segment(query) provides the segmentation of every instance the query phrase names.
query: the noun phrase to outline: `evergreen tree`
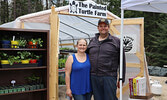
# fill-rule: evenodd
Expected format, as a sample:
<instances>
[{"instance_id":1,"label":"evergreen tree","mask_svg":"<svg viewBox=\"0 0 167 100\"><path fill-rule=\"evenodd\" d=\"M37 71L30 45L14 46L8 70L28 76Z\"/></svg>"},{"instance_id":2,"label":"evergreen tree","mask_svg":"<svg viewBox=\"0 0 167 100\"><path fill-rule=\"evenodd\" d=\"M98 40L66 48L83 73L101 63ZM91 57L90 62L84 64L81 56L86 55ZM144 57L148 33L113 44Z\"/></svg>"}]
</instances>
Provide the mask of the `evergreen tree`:
<instances>
[{"instance_id":1,"label":"evergreen tree","mask_svg":"<svg viewBox=\"0 0 167 100\"><path fill-rule=\"evenodd\" d=\"M157 21L156 23L158 27L157 29L159 30L157 31L153 34L150 34L152 46L151 44L150 48L151 48L150 52L147 52L147 54L151 63L151 65L155 66L159 66L163 67L162 66L167 64L167 49L166 51L167 45L167 22L164 20L167 20L167 17L163 18L165 19L161 19L158 23Z\"/></svg>"}]
</instances>

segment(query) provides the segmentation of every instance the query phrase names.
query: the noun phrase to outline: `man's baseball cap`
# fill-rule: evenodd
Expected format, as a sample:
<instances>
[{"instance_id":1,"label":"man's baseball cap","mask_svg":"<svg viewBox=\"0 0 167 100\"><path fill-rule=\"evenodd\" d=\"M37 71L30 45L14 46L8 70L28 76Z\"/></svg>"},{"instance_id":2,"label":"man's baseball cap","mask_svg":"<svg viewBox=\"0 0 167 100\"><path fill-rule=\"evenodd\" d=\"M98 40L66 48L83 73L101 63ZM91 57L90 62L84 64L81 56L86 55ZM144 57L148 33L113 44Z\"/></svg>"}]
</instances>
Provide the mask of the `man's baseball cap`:
<instances>
[{"instance_id":1,"label":"man's baseball cap","mask_svg":"<svg viewBox=\"0 0 167 100\"><path fill-rule=\"evenodd\" d=\"M108 25L109 25L109 23L107 19L100 19L98 22L98 26L100 23L104 23Z\"/></svg>"}]
</instances>

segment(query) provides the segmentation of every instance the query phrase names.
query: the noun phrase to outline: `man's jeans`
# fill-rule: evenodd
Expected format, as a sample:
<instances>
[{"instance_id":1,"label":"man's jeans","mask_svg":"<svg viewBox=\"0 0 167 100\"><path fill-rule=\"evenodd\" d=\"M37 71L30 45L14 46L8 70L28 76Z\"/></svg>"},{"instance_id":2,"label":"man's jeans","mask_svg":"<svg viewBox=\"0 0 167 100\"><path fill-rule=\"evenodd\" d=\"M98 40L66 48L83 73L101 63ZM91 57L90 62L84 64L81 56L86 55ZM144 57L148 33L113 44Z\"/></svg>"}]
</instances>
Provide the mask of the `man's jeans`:
<instances>
[{"instance_id":1,"label":"man's jeans","mask_svg":"<svg viewBox=\"0 0 167 100\"><path fill-rule=\"evenodd\" d=\"M74 100L91 100L92 95L92 91L91 93L87 93L82 95L77 95L73 94L73 96Z\"/></svg>"},{"instance_id":2,"label":"man's jeans","mask_svg":"<svg viewBox=\"0 0 167 100\"><path fill-rule=\"evenodd\" d=\"M117 77L107 76L97 76L91 75L91 82L93 91L94 99L95 100L118 100L116 96L116 91L117 87L116 83L117 85Z\"/></svg>"}]
</instances>

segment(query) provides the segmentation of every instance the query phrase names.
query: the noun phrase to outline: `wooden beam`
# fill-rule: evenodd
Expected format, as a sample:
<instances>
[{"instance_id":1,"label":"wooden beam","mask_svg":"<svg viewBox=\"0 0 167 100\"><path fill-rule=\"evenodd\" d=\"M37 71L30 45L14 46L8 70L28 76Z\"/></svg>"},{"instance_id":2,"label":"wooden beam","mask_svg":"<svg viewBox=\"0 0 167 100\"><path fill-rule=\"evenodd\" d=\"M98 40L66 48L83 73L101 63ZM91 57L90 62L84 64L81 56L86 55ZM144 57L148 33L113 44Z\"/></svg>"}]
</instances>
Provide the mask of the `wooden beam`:
<instances>
[{"instance_id":1,"label":"wooden beam","mask_svg":"<svg viewBox=\"0 0 167 100\"><path fill-rule=\"evenodd\" d=\"M122 94L124 94L129 88L129 84L130 83L126 84L127 85L123 87L122 90ZM117 98L121 97L120 96L120 91L118 91L117 94Z\"/></svg>"},{"instance_id":2,"label":"wooden beam","mask_svg":"<svg viewBox=\"0 0 167 100\"><path fill-rule=\"evenodd\" d=\"M21 29L24 29L24 22L21 22Z\"/></svg>"},{"instance_id":3,"label":"wooden beam","mask_svg":"<svg viewBox=\"0 0 167 100\"><path fill-rule=\"evenodd\" d=\"M50 27L51 25L50 34L51 40L50 47L51 49L50 54L49 58L50 56L50 61L49 76L49 100L58 100L58 42L59 44L58 40L58 36L59 32L58 27L59 23L58 25L58 14L59 13L55 12L55 8L53 5L51 9L50 22Z\"/></svg>"},{"instance_id":4,"label":"wooden beam","mask_svg":"<svg viewBox=\"0 0 167 100\"><path fill-rule=\"evenodd\" d=\"M141 19L124 19L124 25L133 25L138 24L136 25L140 24L144 24L142 23L143 19L139 18ZM121 20L119 19L113 19L115 20L111 23L114 25L121 25Z\"/></svg>"},{"instance_id":5,"label":"wooden beam","mask_svg":"<svg viewBox=\"0 0 167 100\"><path fill-rule=\"evenodd\" d=\"M59 46L66 46L73 45L74 47L74 43L65 43L63 44L59 44Z\"/></svg>"},{"instance_id":6,"label":"wooden beam","mask_svg":"<svg viewBox=\"0 0 167 100\"><path fill-rule=\"evenodd\" d=\"M140 76L144 76L144 19L141 20L142 24L140 26L140 35L141 33L140 38L140 48L141 60L140 61L141 65L141 69Z\"/></svg>"},{"instance_id":7,"label":"wooden beam","mask_svg":"<svg viewBox=\"0 0 167 100\"><path fill-rule=\"evenodd\" d=\"M110 27L113 32L117 35L120 35L120 33L113 25L112 23L110 26Z\"/></svg>"},{"instance_id":8,"label":"wooden beam","mask_svg":"<svg viewBox=\"0 0 167 100\"><path fill-rule=\"evenodd\" d=\"M142 66L140 64L134 63L126 63L126 66L129 67L135 67L140 68Z\"/></svg>"},{"instance_id":9,"label":"wooden beam","mask_svg":"<svg viewBox=\"0 0 167 100\"><path fill-rule=\"evenodd\" d=\"M143 61L144 60L142 54L140 52L136 52L136 56L141 60L139 61ZM140 43L140 45L141 45L141 44Z\"/></svg>"}]
</instances>

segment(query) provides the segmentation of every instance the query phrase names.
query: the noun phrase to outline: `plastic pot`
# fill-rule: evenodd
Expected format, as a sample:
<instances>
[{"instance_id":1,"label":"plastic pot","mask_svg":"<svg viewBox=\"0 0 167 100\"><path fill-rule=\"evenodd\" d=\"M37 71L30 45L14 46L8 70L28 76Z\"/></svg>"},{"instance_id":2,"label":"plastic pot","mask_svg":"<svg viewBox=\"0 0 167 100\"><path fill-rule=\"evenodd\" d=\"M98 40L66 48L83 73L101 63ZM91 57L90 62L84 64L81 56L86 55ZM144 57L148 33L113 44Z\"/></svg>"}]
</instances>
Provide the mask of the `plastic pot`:
<instances>
[{"instance_id":1,"label":"plastic pot","mask_svg":"<svg viewBox=\"0 0 167 100\"><path fill-rule=\"evenodd\" d=\"M29 60L21 60L22 64L29 64Z\"/></svg>"},{"instance_id":2,"label":"plastic pot","mask_svg":"<svg viewBox=\"0 0 167 100\"><path fill-rule=\"evenodd\" d=\"M18 48L19 42L17 41L11 41L11 48Z\"/></svg>"},{"instance_id":3,"label":"plastic pot","mask_svg":"<svg viewBox=\"0 0 167 100\"><path fill-rule=\"evenodd\" d=\"M2 45L2 48L10 48L10 43L12 43L8 40L3 40L1 41Z\"/></svg>"},{"instance_id":4,"label":"plastic pot","mask_svg":"<svg viewBox=\"0 0 167 100\"><path fill-rule=\"evenodd\" d=\"M31 63L37 63L37 59L32 59L28 62Z\"/></svg>"},{"instance_id":5,"label":"plastic pot","mask_svg":"<svg viewBox=\"0 0 167 100\"><path fill-rule=\"evenodd\" d=\"M35 42L29 41L28 44L28 48L37 48L37 42Z\"/></svg>"},{"instance_id":6,"label":"plastic pot","mask_svg":"<svg viewBox=\"0 0 167 100\"><path fill-rule=\"evenodd\" d=\"M9 61L7 60L1 60L1 64L9 64Z\"/></svg>"}]
</instances>

